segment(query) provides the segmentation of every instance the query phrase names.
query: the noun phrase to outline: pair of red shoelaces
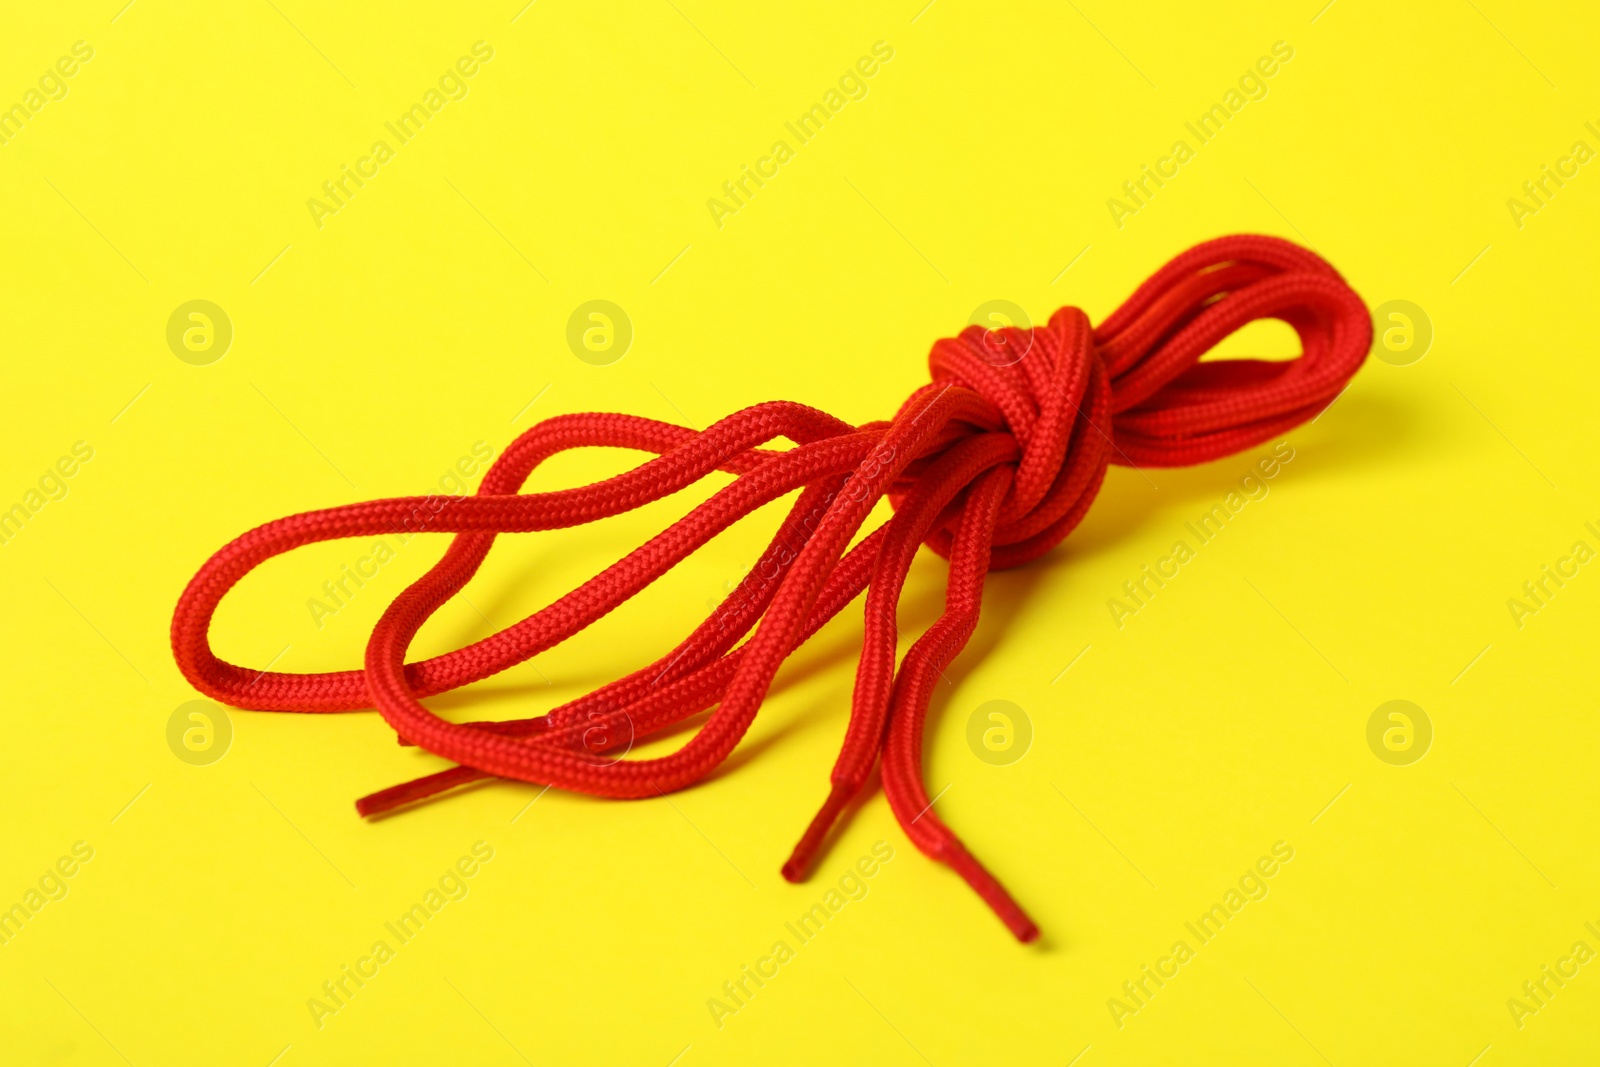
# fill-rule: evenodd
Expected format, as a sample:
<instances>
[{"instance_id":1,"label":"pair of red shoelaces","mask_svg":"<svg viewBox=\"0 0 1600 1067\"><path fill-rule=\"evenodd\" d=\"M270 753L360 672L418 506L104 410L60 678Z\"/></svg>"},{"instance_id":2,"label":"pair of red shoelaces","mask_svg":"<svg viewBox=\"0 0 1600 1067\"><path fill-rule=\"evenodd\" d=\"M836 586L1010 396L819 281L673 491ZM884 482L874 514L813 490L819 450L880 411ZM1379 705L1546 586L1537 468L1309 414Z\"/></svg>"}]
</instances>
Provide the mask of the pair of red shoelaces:
<instances>
[{"instance_id":1,"label":"pair of red shoelaces","mask_svg":"<svg viewBox=\"0 0 1600 1067\"><path fill-rule=\"evenodd\" d=\"M987 331L974 325L931 349L931 382L915 391L891 421L854 426L798 403L776 401L745 408L702 431L618 413L552 417L523 433L492 466L472 497L384 499L295 515L259 526L225 546L203 565L179 599L170 633L176 662L197 690L237 708L333 713L375 706L400 737L458 765L358 800L360 814L373 815L489 775L606 797L648 798L685 788L713 771L744 737L784 659L865 589L864 636L849 722L826 800L782 869L786 879L801 880L836 818L861 789L881 756L883 789L901 827L922 852L956 869L1023 942L1037 937L1038 928L932 810L921 773L924 722L936 680L976 629L986 571L1029 562L1059 543L1083 517L1111 464L1173 466L1206 462L1263 442L1314 416L1338 395L1366 357L1371 321L1362 300L1323 258L1282 239L1244 234L1206 242L1174 258L1095 330L1078 308L1062 308L1042 328ZM247 669L218 659L207 642L214 611L229 589L262 561L309 543L414 530L420 514L428 531L457 534L440 561L389 606L370 637L362 670L303 674ZM420 699L486 678L553 647L606 615L742 516L797 489L797 499L761 558L737 591L678 646L650 665L540 716L516 721L450 723L429 712ZM718 470L737 475L731 483L617 563L523 621L457 651L408 664L405 653L422 624L471 579L498 534L571 527L621 513L671 494ZM911 561L924 542L950 562L945 610L896 664L896 607ZM628 448L658 455L624 474L582 487L526 494L518 492L536 466L561 451L584 447ZM1283 320L1298 333L1303 354L1289 361L1200 358L1237 328L1262 317ZM682 748L658 759L621 759L633 741L714 708ZM888 495L895 514L863 539L856 536L877 500ZM794 443L786 451L763 448L778 437Z\"/></svg>"}]
</instances>

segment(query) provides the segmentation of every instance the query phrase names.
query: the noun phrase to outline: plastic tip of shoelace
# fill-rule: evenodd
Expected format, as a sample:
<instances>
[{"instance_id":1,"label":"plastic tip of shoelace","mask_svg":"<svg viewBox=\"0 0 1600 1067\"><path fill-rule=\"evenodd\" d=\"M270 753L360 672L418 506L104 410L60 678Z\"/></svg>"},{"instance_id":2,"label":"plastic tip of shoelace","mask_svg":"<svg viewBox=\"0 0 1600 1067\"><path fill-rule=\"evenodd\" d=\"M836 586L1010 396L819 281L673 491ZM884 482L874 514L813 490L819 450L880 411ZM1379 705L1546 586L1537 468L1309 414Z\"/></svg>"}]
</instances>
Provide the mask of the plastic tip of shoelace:
<instances>
[{"instance_id":1,"label":"plastic tip of shoelace","mask_svg":"<svg viewBox=\"0 0 1600 1067\"><path fill-rule=\"evenodd\" d=\"M399 802L388 802L384 794L389 791L384 791L359 798L355 803L355 807L359 816L365 818L386 812L397 806Z\"/></svg>"},{"instance_id":2,"label":"plastic tip of shoelace","mask_svg":"<svg viewBox=\"0 0 1600 1067\"><path fill-rule=\"evenodd\" d=\"M423 799L455 784L443 775L431 775L372 793L358 799L355 803L357 813L364 819L383 814L417 800Z\"/></svg>"},{"instance_id":3,"label":"plastic tip of shoelace","mask_svg":"<svg viewBox=\"0 0 1600 1067\"><path fill-rule=\"evenodd\" d=\"M1007 923L1008 927L1021 943L1031 943L1039 937L1040 931L1038 927L1024 915L1020 924Z\"/></svg>"},{"instance_id":4,"label":"plastic tip of shoelace","mask_svg":"<svg viewBox=\"0 0 1600 1067\"><path fill-rule=\"evenodd\" d=\"M956 842L948 842L939 857L961 876L1021 943L1031 943L1039 938L1040 930L998 881L969 853Z\"/></svg>"},{"instance_id":5,"label":"plastic tip of shoelace","mask_svg":"<svg viewBox=\"0 0 1600 1067\"><path fill-rule=\"evenodd\" d=\"M781 869L782 876L791 883L798 883L804 880L808 873L813 859L830 829L849 802L854 791L836 784L831 789L829 796L811 822L795 847L789 859Z\"/></svg>"}]
</instances>

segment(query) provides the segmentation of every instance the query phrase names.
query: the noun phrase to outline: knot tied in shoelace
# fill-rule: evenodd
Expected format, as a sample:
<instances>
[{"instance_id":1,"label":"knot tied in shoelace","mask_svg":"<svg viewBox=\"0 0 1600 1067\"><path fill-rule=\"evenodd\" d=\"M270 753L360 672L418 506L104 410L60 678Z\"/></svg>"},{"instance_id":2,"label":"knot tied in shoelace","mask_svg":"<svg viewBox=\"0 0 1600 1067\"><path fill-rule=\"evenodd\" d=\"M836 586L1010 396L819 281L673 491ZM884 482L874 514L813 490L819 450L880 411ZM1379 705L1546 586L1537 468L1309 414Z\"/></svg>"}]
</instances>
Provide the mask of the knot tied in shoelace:
<instances>
[{"instance_id":1,"label":"knot tied in shoelace","mask_svg":"<svg viewBox=\"0 0 1600 1067\"><path fill-rule=\"evenodd\" d=\"M865 589L863 640L849 720L827 798L782 869L786 878L800 880L832 827L881 759L884 791L898 822L920 850L956 869L1022 941L1038 936L1035 924L933 811L922 781L922 734L934 685L977 626L985 573L1031 561L1064 539L1088 511L1110 465L1173 466L1206 462L1264 442L1316 415L1343 390L1371 346L1371 319L1359 296L1319 256L1279 238L1237 235L1200 244L1164 266L1096 329L1078 308L1063 308L1038 328L968 329L934 345L930 382L912 393L892 420L856 427L804 405L778 401L743 409L702 431L617 413L564 415L544 421L518 437L491 467L475 495L456 498L392 498L289 516L245 533L208 559L180 597L170 631L176 661L195 688L233 707L325 713L375 707L402 738L458 765L362 798L357 810L371 816L484 777L502 777L606 797L646 799L683 788L709 775L744 737L784 659ZM252 670L216 658L207 636L217 605L232 586L266 559L312 542L420 530L456 534L440 561L389 605L368 641L363 669L311 674ZM523 720L451 723L431 713L420 699L488 677L549 649L603 617L745 514L798 490L798 496L758 563L722 605L660 660L544 714ZM732 482L627 556L538 612L461 650L408 663L405 654L424 621L468 583L499 534L571 527L625 512L683 489L717 469L736 475ZM897 662L896 609L912 560L924 542L950 561L945 609ZM534 469L559 451L598 445L658 453L635 469L588 486L538 493L519 491ZM1200 358L1241 326L1267 317L1296 330L1302 354L1280 361ZM679 750L655 758L626 758L633 742L714 708ZM888 497L894 514L865 537L858 536L875 504ZM764 448L780 436L794 443L786 451Z\"/></svg>"}]
</instances>

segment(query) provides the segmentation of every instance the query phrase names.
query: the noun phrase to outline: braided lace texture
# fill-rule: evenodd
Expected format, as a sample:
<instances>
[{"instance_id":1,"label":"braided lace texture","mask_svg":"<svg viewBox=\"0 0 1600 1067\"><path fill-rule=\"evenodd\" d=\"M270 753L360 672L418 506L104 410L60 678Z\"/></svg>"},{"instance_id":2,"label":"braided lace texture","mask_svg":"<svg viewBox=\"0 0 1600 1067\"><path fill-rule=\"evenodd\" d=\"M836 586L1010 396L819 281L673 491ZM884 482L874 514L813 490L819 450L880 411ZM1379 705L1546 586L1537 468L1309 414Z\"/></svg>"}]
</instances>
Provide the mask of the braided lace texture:
<instances>
[{"instance_id":1,"label":"braided lace texture","mask_svg":"<svg viewBox=\"0 0 1600 1067\"><path fill-rule=\"evenodd\" d=\"M687 787L711 773L744 737L784 659L865 589L864 633L849 721L827 799L781 870L791 882L802 879L834 822L861 790L881 757L883 787L898 822L920 851L957 871L1021 941L1037 937L1037 926L933 811L922 778L923 727L935 683L977 627L986 571L1028 563L1067 537L1093 501L1109 465L1172 466L1202 463L1260 444L1311 418L1335 399L1365 359L1373 328L1363 301L1325 260L1285 240L1244 234L1205 242L1171 260L1096 329L1078 308L1062 308L1042 328L968 329L932 346L930 376L889 421L853 426L801 404L778 401L749 406L702 431L623 414L566 414L535 425L504 451L473 496L385 499L294 515L252 529L211 556L185 589L174 613L170 635L177 664L196 689L235 708L330 713L375 707L401 738L457 765L360 799L357 810L371 816L490 775L616 799L654 797ZM312 673L261 671L224 662L211 651L207 634L218 603L236 583L268 558L320 541L419 530L455 534L442 559L389 606L371 634L362 670ZM430 712L420 700L488 677L553 647L602 618L742 516L797 489L799 497L737 592L662 659L540 716L514 721L450 723ZM425 620L470 580L499 534L565 528L620 514L676 492L719 470L736 475L732 482L620 561L519 623L451 653L407 663L407 650ZM923 543L950 561L945 609L896 664L896 607L914 555ZM521 494L534 468L558 452L583 447L627 448L657 455L626 473L579 488ZM1245 323L1280 319L1297 331L1303 354L1291 360L1200 359ZM679 750L658 758L623 758L633 742L714 708ZM861 529L877 501L887 496L894 516L862 538ZM764 447L781 437L793 443L783 451Z\"/></svg>"}]
</instances>

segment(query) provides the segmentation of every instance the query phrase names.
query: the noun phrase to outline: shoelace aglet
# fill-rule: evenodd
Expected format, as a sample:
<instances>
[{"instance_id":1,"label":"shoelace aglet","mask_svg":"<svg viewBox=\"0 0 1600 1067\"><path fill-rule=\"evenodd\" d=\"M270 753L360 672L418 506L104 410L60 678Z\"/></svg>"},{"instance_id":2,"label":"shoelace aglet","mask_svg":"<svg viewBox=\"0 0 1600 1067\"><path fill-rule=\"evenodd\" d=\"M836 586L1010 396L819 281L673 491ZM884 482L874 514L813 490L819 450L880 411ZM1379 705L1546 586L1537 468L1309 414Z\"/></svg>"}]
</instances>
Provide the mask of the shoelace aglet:
<instances>
[{"instance_id":1,"label":"shoelace aglet","mask_svg":"<svg viewBox=\"0 0 1600 1067\"><path fill-rule=\"evenodd\" d=\"M831 828L852 798L854 790L834 783L826 800L811 822L795 847L789 859L781 869L782 876L791 883L800 883L807 876L811 863Z\"/></svg>"},{"instance_id":2,"label":"shoelace aglet","mask_svg":"<svg viewBox=\"0 0 1600 1067\"><path fill-rule=\"evenodd\" d=\"M1029 943L1037 939L1040 932L1038 927L1021 908L994 876L958 842L952 840L947 842L937 857L958 873L995 913L1020 942Z\"/></svg>"},{"instance_id":3,"label":"shoelace aglet","mask_svg":"<svg viewBox=\"0 0 1600 1067\"><path fill-rule=\"evenodd\" d=\"M365 818L383 814L405 805L440 793L483 777L483 773L469 767L458 766L381 790L359 798L355 804L358 815Z\"/></svg>"}]
</instances>

